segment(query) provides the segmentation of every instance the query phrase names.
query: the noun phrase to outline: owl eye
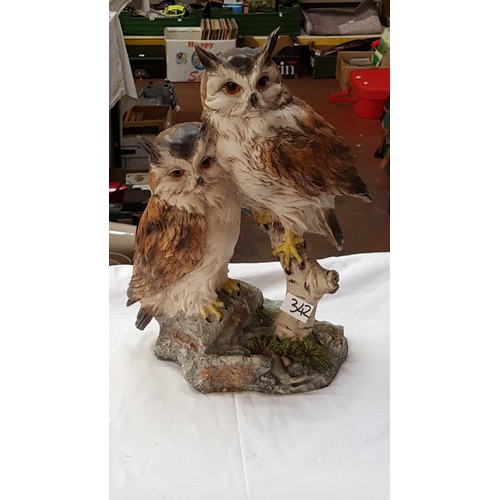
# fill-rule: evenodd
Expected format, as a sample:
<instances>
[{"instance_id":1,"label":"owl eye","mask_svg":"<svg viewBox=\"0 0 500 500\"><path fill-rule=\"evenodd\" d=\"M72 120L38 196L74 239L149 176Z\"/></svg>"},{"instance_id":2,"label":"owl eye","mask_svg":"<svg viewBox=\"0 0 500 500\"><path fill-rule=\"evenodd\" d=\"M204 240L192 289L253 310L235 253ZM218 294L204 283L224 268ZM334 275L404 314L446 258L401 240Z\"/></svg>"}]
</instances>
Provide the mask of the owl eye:
<instances>
[{"instance_id":1,"label":"owl eye","mask_svg":"<svg viewBox=\"0 0 500 500\"><path fill-rule=\"evenodd\" d=\"M258 90L262 90L266 87L269 80L268 76L264 75L262 76L261 76L257 83L257 88Z\"/></svg>"},{"instance_id":2,"label":"owl eye","mask_svg":"<svg viewBox=\"0 0 500 500\"><path fill-rule=\"evenodd\" d=\"M182 178L185 174L185 172L181 170L174 170L170 172L169 175L170 176L174 178Z\"/></svg>"},{"instance_id":3,"label":"owl eye","mask_svg":"<svg viewBox=\"0 0 500 500\"><path fill-rule=\"evenodd\" d=\"M207 157L202 160L201 165L202 168L207 169L211 167L213 163L213 159L209 157Z\"/></svg>"},{"instance_id":4,"label":"owl eye","mask_svg":"<svg viewBox=\"0 0 500 500\"><path fill-rule=\"evenodd\" d=\"M240 92L241 88L241 87L234 82L230 81L229 81L224 84L223 88L226 92L226 93L230 95L234 95Z\"/></svg>"}]
</instances>

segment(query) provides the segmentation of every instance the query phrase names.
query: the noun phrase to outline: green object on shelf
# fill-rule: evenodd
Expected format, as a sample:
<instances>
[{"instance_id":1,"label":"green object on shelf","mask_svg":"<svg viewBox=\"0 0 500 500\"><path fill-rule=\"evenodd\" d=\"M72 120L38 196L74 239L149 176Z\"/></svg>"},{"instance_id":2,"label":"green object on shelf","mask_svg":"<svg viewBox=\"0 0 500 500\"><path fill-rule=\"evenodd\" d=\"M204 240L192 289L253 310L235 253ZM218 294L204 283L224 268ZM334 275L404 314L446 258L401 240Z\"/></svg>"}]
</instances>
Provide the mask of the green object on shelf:
<instances>
[{"instance_id":1,"label":"green object on shelf","mask_svg":"<svg viewBox=\"0 0 500 500\"><path fill-rule=\"evenodd\" d=\"M190 12L188 17L170 18L157 18L152 20L139 16L132 16L129 11L123 11L118 15L124 36L164 36L164 31L166 27L199 27L204 13L200 10Z\"/></svg>"},{"instance_id":2,"label":"green object on shelf","mask_svg":"<svg viewBox=\"0 0 500 500\"><path fill-rule=\"evenodd\" d=\"M301 13L300 4L296 3L290 7L284 7L280 6L278 11L268 12L260 12L244 14L236 14L229 8L211 8L211 15L213 19L228 18L234 18L238 25L238 36L268 36L276 27L281 26L281 34L295 37L300 34L301 20ZM130 11L122 11L119 16L124 36L163 36L166 27L200 27L203 16L203 10L191 11L188 17L174 19L158 18L152 20L142 17L131 16Z\"/></svg>"}]
</instances>

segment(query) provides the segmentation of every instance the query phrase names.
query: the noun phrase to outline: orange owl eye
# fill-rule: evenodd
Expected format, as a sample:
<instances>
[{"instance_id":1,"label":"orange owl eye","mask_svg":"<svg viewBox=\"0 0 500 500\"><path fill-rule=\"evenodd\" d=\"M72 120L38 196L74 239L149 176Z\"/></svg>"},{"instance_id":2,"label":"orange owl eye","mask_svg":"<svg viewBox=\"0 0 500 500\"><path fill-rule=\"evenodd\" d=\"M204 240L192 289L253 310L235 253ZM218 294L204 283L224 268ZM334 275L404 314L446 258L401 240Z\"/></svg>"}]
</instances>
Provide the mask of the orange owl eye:
<instances>
[{"instance_id":1,"label":"orange owl eye","mask_svg":"<svg viewBox=\"0 0 500 500\"><path fill-rule=\"evenodd\" d=\"M174 170L169 173L169 177L170 176L174 178L182 178L185 174L185 172L181 170Z\"/></svg>"},{"instance_id":2,"label":"orange owl eye","mask_svg":"<svg viewBox=\"0 0 500 500\"><path fill-rule=\"evenodd\" d=\"M261 76L257 83L257 88L258 90L262 90L266 87L269 80L268 76L264 75L262 76Z\"/></svg>"},{"instance_id":3,"label":"orange owl eye","mask_svg":"<svg viewBox=\"0 0 500 500\"><path fill-rule=\"evenodd\" d=\"M230 81L229 81L224 84L223 89L230 95L234 95L240 92L241 88L241 87L234 82Z\"/></svg>"},{"instance_id":4,"label":"orange owl eye","mask_svg":"<svg viewBox=\"0 0 500 500\"><path fill-rule=\"evenodd\" d=\"M213 159L209 157L207 157L202 160L201 165L202 168L207 169L211 167L213 163Z\"/></svg>"}]
</instances>

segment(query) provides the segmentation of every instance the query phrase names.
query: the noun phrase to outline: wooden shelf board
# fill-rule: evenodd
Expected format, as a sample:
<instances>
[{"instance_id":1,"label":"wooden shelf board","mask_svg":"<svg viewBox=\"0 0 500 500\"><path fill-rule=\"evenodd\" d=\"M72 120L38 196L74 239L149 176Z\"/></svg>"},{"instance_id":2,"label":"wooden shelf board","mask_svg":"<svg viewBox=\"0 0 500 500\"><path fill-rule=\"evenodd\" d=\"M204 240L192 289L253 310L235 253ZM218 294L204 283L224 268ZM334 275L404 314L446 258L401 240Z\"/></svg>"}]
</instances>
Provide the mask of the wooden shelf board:
<instances>
[{"instance_id":1,"label":"wooden shelf board","mask_svg":"<svg viewBox=\"0 0 500 500\"><path fill-rule=\"evenodd\" d=\"M311 42L313 42L317 45L331 46L336 45L354 40L380 37L382 34L358 35L352 35L348 36L334 35L327 36L307 35L303 30L297 38L300 45L307 45ZM164 37L158 36L124 36L126 45L164 45L165 41ZM261 44L263 44L267 38L266 36L254 36L255 40Z\"/></svg>"}]
</instances>

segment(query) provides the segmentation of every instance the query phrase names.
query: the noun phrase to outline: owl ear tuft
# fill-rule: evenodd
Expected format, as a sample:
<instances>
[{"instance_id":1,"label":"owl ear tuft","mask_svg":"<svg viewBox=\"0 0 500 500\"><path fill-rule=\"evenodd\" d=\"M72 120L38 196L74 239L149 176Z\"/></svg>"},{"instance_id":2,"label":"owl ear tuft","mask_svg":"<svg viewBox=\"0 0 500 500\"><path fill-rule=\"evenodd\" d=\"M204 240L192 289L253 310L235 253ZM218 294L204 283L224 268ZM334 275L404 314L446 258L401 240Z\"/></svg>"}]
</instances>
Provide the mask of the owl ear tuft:
<instances>
[{"instance_id":1,"label":"owl ear tuft","mask_svg":"<svg viewBox=\"0 0 500 500\"><path fill-rule=\"evenodd\" d=\"M271 63L271 56L273 51L276 46L281 28L279 26L271 33L266 41L262 47L259 54L259 58L262 58L265 63Z\"/></svg>"},{"instance_id":2,"label":"owl ear tuft","mask_svg":"<svg viewBox=\"0 0 500 500\"><path fill-rule=\"evenodd\" d=\"M140 136L137 137L137 138L140 145L148 154L153 162L155 163L159 163L161 158L161 155L159 149L152 143L146 139Z\"/></svg>"},{"instance_id":3,"label":"owl ear tuft","mask_svg":"<svg viewBox=\"0 0 500 500\"><path fill-rule=\"evenodd\" d=\"M195 49L197 54L200 61L207 70L212 71L216 69L222 62L216 55L202 48L197 44L195 44Z\"/></svg>"}]
</instances>

